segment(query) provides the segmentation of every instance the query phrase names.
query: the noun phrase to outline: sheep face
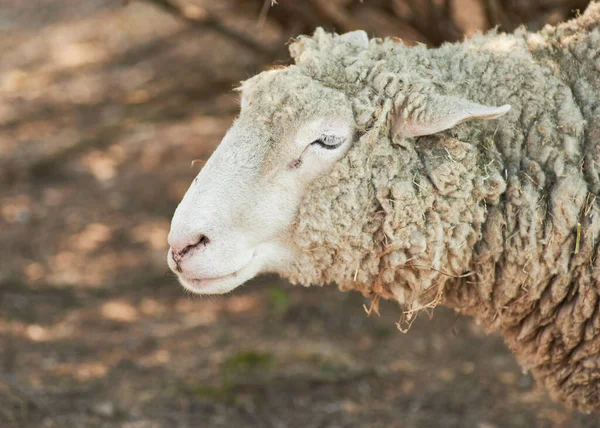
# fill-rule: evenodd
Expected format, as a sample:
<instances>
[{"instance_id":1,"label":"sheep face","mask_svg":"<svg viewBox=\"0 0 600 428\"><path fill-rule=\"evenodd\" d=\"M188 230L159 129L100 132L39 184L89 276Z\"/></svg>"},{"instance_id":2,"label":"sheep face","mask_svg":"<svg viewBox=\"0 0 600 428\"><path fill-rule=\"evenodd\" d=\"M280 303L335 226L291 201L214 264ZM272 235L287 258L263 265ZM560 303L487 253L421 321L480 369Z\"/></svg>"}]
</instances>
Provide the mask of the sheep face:
<instances>
[{"instance_id":1,"label":"sheep face","mask_svg":"<svg viewBox=\"0 0 600 428\"><path fill-rule=\"evenodd\" d=\"M437 93L434 85L417 75L418 82L407 85L407 71L398 69L380 70L381 61L373 62L371 56L379 58L378 43L371 43L363 32L352 32L338 37L318 30L312 38L301 38L289 48L297 64L286 68L264 72L241 84L241 114L193 183L174 214L169 239L168 263L185 287L195 293L218 294L230 291L261 272L278 273L297 283L309 284L329 282L344 283L356 265L365 262L355 248L371 245L374 227L365 217L365 207L376 209L376 180L371 169L373 156L387 146L393 154L397 150L390 146L392 139L397 147L411 143L410 138L444 131L468 119L493 119L507 113L509 106L493 107L481 105L460 97ZM372 271L376 270L378 261L374 259ZM314 250L325 248L325 254Z\"/></svg>"},{"instance_id":2,"label":"sheep face","mask_svg":"<svg viewBox=\"0 0 600 428\"><path fill-rule=\"evenodd\" d=\"M168 263L186 289L196 293L219 294L228 292L262 272L280 272L295 260L297 250L289 236L300 201L312 181L329 171L336 162L341 159L352 145L355 132L353 116L349 101L342 93L326 87L292 68L265 72L243 83L240 115L190 187L174 214L169 239Z\"/></svg>"}]
</instances>

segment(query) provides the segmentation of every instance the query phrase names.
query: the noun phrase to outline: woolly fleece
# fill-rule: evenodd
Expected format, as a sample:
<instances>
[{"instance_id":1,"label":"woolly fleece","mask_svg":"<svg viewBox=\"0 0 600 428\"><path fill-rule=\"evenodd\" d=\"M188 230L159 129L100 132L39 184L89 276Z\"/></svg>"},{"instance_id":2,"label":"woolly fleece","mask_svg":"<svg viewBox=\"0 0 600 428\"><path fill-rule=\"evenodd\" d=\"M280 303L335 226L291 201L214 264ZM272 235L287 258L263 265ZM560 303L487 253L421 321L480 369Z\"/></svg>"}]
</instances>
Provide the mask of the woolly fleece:
<instances>
[{"instance_id":1,"label":"woolly fleece","mask_svg":"<svg viewBox=\"0 0 600 428\"><path fill-rule=\"evenodd\" d=\"M296 263L281 275L301 285L336 283L344 290L359 290L368 297L395 299L406 308L404 322L409 322L415 311L442 303L474 317L491 331L500 332L518 359L554 397L581 411L600 411L600 197L600 3L593 3L584 14L573 21L532 34L521 28L512 35L488 33L457 44L445 44L439 48L407 47L395 40L363 39L356 34L340 36L318 29L312 37L301 36L289 47L296 65L257 76L244 84L247 95L273 123L289 124L290 115L297 117L314 102L329 102L329 110L352 108L357 133L355 144L330 173L317 179L304 198L290 237L301 250ZM437 134L413 138L404 132L411 124L427 122L470 101L486 105L509 104L513 109L496 121L471 120ZM316 81L322 93L305 92ZM271 90L268 100L260 99Z\"/></svg>"}]
</instances>

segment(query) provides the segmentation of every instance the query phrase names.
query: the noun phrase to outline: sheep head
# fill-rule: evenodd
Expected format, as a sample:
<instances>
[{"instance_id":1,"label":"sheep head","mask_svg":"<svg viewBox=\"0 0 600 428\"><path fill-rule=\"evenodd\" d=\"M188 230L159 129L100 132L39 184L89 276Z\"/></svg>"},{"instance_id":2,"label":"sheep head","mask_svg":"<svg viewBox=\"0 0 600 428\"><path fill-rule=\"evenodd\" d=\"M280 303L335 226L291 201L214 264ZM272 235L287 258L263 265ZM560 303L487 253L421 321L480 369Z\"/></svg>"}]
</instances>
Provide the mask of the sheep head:
<instances>
[{"instance_id":1,"label":"sheep head","mask_svg":"<svg viewBox=\"0 0 600 428\"><path fill-rule=\"evenodd\" d=\"M313 37L301 37L289 47L296 64L283 69L265 71L241 84L241 113L187 192L175 212L169 236L168 263L184 287L195 293L216 294L229 292L260 273L274 272L302 284L357 281L369 282L379 273L379 261L376 256L386 238L380 211L380 187L372 173L374 156L389 156L411 145L413 137L434 134L472 118L491 119L506 113L510 107L489 107L457 97L438 94L427 80L411 75L409 67L386 71L385 51L400 46L391 41L371 40L361 31L341 35L329 34L319 29ZM400 155L393 169L411 168ZM355 271L361 263L360 277ZM371 258L364 256L363 251L370 252Z\"/></svg>"}]
</instances>

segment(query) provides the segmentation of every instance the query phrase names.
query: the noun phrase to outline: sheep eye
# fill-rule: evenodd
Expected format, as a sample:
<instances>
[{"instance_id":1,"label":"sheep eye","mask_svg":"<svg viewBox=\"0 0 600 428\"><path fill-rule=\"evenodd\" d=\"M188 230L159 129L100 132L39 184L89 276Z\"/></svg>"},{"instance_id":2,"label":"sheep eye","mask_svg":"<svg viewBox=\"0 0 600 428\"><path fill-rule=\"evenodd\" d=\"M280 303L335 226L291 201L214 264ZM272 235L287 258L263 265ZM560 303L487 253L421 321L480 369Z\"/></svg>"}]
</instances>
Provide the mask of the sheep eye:
<instances>
[{"instance_id":1,"label":"sheep eye","mask_svg":"<svg viewBox=\"0 0 600 428\"><path fill-rule=\"evenodd\" d=\"M329 137L322 137L312 142L311 145L316 145L323 148L328 150L332 150L337 148L341 146L343 142Z\"/></svg>"}]
</instances>

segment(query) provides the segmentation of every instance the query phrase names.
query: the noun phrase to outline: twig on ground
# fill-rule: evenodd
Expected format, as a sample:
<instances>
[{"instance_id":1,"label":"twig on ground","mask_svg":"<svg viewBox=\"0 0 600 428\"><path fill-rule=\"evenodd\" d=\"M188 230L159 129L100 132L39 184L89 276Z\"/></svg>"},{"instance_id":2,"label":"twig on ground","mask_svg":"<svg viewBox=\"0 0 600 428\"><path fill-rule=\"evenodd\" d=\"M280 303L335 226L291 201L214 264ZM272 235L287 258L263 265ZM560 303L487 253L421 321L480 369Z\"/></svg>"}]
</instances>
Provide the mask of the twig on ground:
<instances>
[{"instance_id":1,"label":"twig on ground","mask_svg":"<svg viewBox=\"0 0 600 428\"><path fill-rule=\"evenodd\" d=\"M184 6L180 6L168 0L140 0L154 5L176 17L181 19L190 24L196 28L208 29L218 33L255 52L264 56L273 57L274 52L248 36L226 26L216 17L204 8L194 5Z\"/></svg>"},{"instance_id":2,"label":"twig on ground","mask_svg":"<svg viewBox=\"0 0 600 428\"><path fill-rule=\"evenodd\" d=\"M263 5L261 9L257 23L257 27L259 28L263 27L267 19L267 15L271 7L278 3L274 0L264 0Z\"/></svg>"}]
</instances>

